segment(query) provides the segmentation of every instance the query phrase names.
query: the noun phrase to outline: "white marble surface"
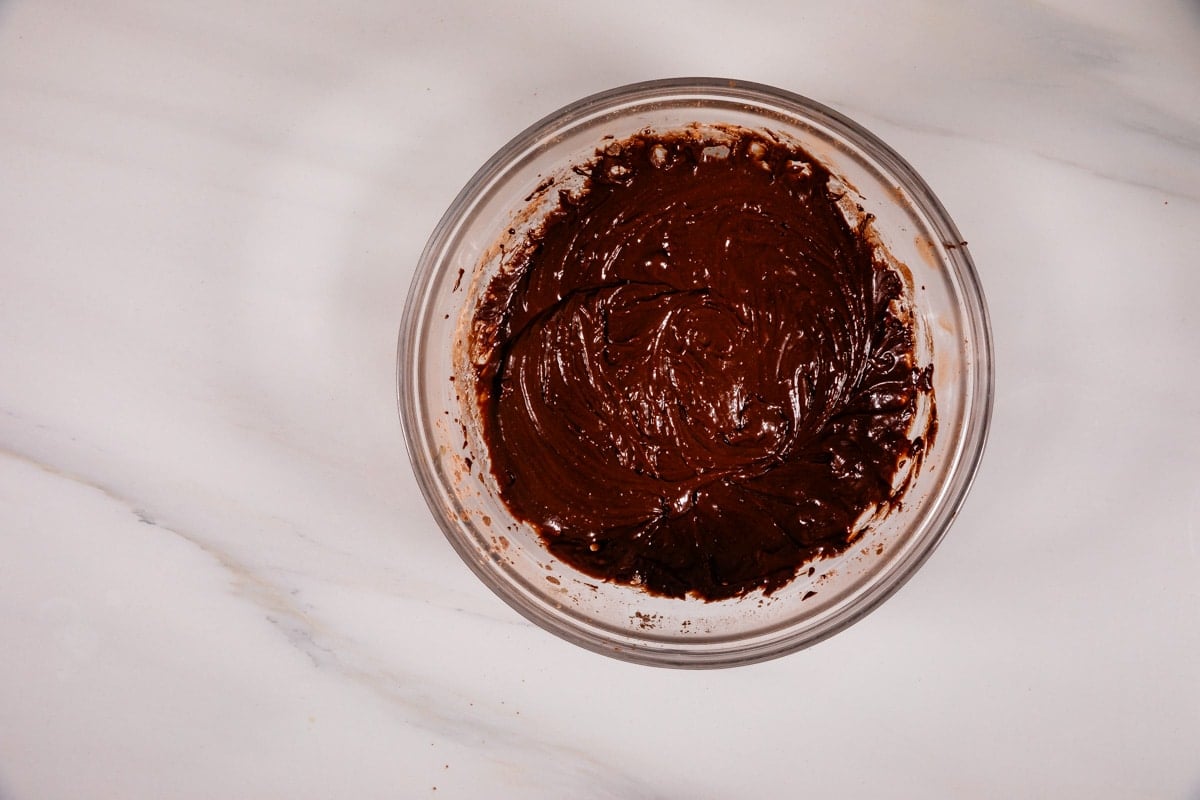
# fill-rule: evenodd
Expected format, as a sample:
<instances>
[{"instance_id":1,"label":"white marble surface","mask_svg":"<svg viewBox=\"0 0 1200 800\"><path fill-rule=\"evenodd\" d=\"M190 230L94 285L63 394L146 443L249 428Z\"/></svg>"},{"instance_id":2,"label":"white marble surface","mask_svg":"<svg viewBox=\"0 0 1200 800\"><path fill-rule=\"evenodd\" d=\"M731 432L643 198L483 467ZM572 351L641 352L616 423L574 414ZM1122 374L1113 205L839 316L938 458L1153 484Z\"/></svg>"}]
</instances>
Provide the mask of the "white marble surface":
<instances>
[{"instance_id":1,"label":"white marble surface","mask_svg":"<svg viewBox=\"0 0 1200 800\"><path fill-rule=\"evenodd\" d=\"M1193 1L1135 3L647 3L302 1L270 4L51 0L0 4L0 798L741 797L1200 798L1200 59L1200 5ZM529 625L477 582L445 542L419 496L402 444L392 391L395 331L414 264L439 215L477 166L523 126L579 96L635 80L689 74L735 76L789 88L836 107L881 135L923 172L969 239L993 312L999 382L991 442L975 488L950 536L914 581L865 621L808 651L751 668L695 673L635 667L579 650Z\"/></svg>"}]
</instances>

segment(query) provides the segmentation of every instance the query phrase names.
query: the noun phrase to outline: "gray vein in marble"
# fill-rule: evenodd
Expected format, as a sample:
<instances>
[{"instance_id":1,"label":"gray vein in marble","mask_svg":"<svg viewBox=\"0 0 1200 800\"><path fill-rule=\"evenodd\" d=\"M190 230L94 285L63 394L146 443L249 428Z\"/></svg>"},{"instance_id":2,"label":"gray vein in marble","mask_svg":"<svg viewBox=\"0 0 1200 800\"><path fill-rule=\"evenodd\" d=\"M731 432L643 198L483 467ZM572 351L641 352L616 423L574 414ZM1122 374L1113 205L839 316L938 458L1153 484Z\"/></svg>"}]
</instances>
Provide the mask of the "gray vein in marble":
<instances>
[{"instance_id":1,"label":"gray vein in marble","mask_svg":"<svg viewBox=\"0 0 1200 800\"><path fill-rule=\"evenodd\" d=\"M585 778L592 796L632 799L650 797L644 784L614 765L601 763L585 752L478 718L468 718L445 711L456 704L446 701L455 694L445 686L432 686L426 678L400 674L378 664L376 658L363 651L362 645L338 635L295 603L290 592L264 578L226 551L189 532L161 523L155 514L111 487L56 467L34 457L0 445L0 454L63 480L97 492L128 510L137 522L183 540L217 563L232 579L239 595L263 611L265 620L280 633L289 645L305 655L316 669L332 670L403 711L406 723L465 747L485 746L488 760L520 770L524 764L537 763L539 773L562 772L565 777Z\"/></svg>"},{"instance_id":2,"label":"gray vein in marble","mask_svg":"<svg viewBox=\"0 0 1200 800\"><path fill-rule=\"evenodd\" d=\"M193 177L176 166L146 163L109 152L103 148L75 141L63 135L31 134L16 127L0 118L0 131L9 141L47 155L75 157L91 164L98 164L122 170L145 174L157 179L177 180L194 188L198 186L235 196L284 204L304 209L343 213L344 209L337 205L324 202L321 198L265 189L259 186L249 186L235 182Z\"/></svg>"},{"instance_id":3,"label":"gray vein in marble","mask_svg":"<svg viewBox=\"0 0 1200 800\"><path fill-rule=\"evenodd\" d=\"M1097 169L1095 165L1071 159L1059 154L993 138L964 133L933 125L919 123L863 109L856 109L846 112L864 119L873 118L894 127L920 135L968 143L979 144L1020 155L1037 157L1049 162L1081 171L1097 179L1152 192L1157 195L1200 204L1200 193L1188 192L1134 179L1128 176L1105 170ZM1193 142L1189 137L1172 144L1190 148L1200 148L1200 143ZM1165 141L1173 141L1160 132L1153 132ZM840 108L851 109L849 105L841 105ZM1153 131L1144 131L1149 135Z\"/></svg>"},{"instance_id":4,"label":"gray vein in marble","mask_svg":"<svg viewBox=\"0 0 1200 800\"><path fill-rule=\"evenodd\" d=\"M82 91L69 86L60 85L23 76L19 82L1 81L9 94L20 92L96 113L126 118L130 124L158 124L169 130L172 135L192 137L214 143L234 146L259 157L284 155L303 160L313 166L348 175L367 182L381 182L386 173L350 166L350 153L311 148L299 153L282 130L276 137L242 126L225 124L210 113L119 94L97 86L92 86ZM403 185L396 183L388 188L401 189ZM328 143L329 147L338 147L337 143Z\"/></svg>"},{"instance_id":5,"label":"gray vein in marble","mask_svg":"<svg viewBox=\"0 0 1200 800\"><path fill-rule=\"evenodd\" d=\"M1200 129L1195 126L1188 126L1192 129L1185 133L1164 130L1159 126L1143 121L1145 117L1140 115L1136 115L1129 119L1118 120L1117 124L1126 130L1154 138L1175 146L1200 153ZM1177 118L1171 117L1172 121L1183 122Z\"/></svg>"}]
</instances>

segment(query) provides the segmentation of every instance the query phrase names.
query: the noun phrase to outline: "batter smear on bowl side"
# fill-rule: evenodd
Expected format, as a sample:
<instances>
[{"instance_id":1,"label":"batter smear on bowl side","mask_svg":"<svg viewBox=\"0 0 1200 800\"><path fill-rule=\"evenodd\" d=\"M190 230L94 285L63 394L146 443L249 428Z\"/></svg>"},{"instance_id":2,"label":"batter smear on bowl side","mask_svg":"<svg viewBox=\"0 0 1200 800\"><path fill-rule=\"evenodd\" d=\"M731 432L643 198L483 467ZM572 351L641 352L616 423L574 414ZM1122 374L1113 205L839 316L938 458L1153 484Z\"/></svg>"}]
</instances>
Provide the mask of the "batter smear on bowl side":
<instances>
[{"instance_id":1,"label":"batter smear on bowl side","mask_svg":"<svg viewBox=\"0 0 1200 800\"><path fill-rule=\"evenodd\" d=\"M844 186L800 146L754 130L688 130L610 141L584 166L582 188L562 192L546 219L509 246L513 259L490 283L473 315L474 378L484 440L501 497L516 517L532 525L555 556L589 575L667 596L718 600L782 587L810 560L847 549L866 521L897 504L936 424L932 400L932 367L919 365L907 282L871 234L869 217L848 215Z\"/></svg>"}]
</instances>

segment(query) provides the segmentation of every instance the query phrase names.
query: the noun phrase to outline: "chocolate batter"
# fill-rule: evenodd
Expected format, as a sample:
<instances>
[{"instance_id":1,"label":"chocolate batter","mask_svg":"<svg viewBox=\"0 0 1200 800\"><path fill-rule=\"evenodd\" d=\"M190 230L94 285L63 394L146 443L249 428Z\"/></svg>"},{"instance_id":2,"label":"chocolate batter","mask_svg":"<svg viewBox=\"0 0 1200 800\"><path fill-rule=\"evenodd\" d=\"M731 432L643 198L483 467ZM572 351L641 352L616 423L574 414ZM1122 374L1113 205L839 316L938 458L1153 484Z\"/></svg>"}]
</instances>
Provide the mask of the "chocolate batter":
<instances>
[{"instance_id":1,"label":"chocolate batter","mask_svg":"<svg viewBox=\"0 0 1200 800\"><path fill-rule=\"evenodd\" d=\"M493 280L475 313L473 335L487 346L475 376L485 439L502 498L516 517L534 525L552 554L590 575L669 596L715 600L783 586L810 560L846 549L865 513L898 503L897 474L923 453L922 431L912 431L920 394L930 392L930 368L917 368L904 282L868 236L867 223L848 224L827 171L799 147L757 132L733 129L720 136L689 131L610 142L579 172L587 178L581 191L565 192L544 223L520 243L508 269Z\"/></svg>"}]
</instances>

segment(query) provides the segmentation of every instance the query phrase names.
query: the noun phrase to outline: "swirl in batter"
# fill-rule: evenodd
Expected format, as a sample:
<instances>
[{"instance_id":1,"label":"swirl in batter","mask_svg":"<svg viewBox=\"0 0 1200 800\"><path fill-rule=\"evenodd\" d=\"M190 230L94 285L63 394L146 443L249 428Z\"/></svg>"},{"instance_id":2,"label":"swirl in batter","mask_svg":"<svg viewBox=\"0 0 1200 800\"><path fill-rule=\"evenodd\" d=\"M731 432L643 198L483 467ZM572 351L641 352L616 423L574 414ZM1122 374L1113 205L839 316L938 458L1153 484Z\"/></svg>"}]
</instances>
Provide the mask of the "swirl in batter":
<instances>
[{"instance_id":1,"label":"swirl in batter","mask_svg":"<svg viewBox=\"0 0 1200 800\"><path fill-rule=\"evenodd\" d=\"M516 517L534 525L552 554L590 575L668 596L719 600L761 589L769 593L790 581L807 561L848 547L864 514L899 501L895 481L902 465L919 457L924 444L913 426L920 394L930 392L931 368L918 368L904 282L867 234L866 223L849 224L826 170L797 145L738 128L718 140L692 131L641 135L607 145L586 168L583 189L560 195L558 206L523 243L512 267L492 281L473 319L491 344L475 377L485 440L501 496Z\"/></svg>"}]
</instances>

